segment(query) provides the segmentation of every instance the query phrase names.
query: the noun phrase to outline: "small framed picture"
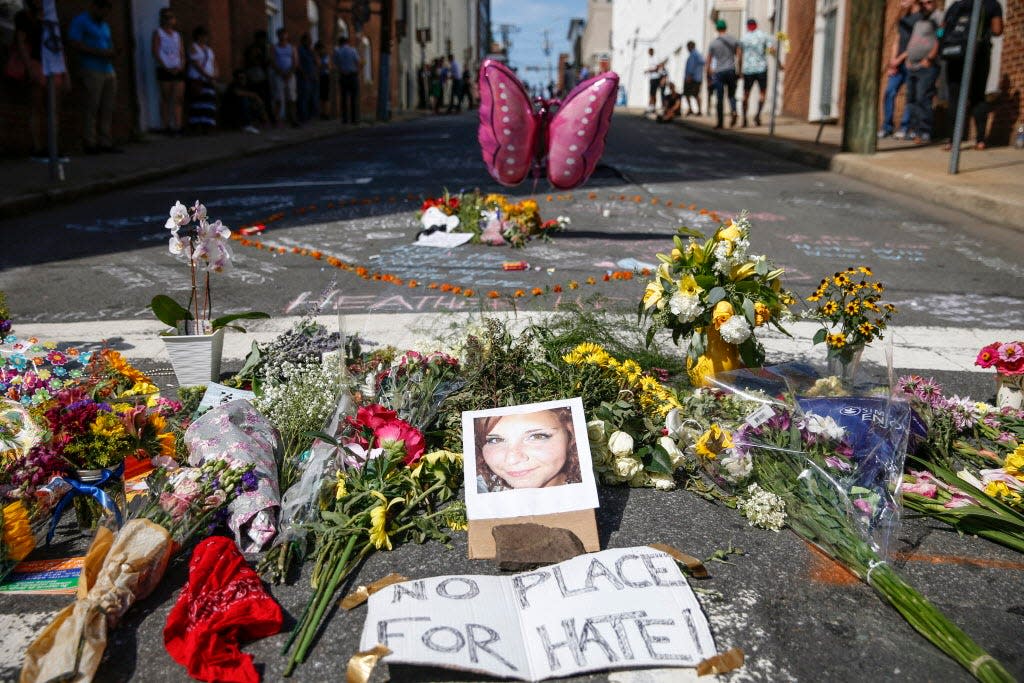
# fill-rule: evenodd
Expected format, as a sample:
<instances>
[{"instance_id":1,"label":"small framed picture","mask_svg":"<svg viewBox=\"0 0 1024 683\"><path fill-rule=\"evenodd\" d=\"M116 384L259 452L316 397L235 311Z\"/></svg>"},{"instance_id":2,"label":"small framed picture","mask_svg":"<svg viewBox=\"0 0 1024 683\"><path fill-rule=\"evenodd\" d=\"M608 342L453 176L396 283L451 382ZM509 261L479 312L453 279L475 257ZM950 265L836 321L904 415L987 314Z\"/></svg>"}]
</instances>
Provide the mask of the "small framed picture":
<instances>
[{"instance_id":1,"label":"small framed picture","mask_svg":"<svg viewBox=\"0 0 1024 683\"><path fill-rule=\"evenodd\" d=\"M578 398L477 411L464 412L462 416L467 515L470 520L503 519L553 514L593 509L599 506L582 401Z\"/></svg>"}]
</instances>

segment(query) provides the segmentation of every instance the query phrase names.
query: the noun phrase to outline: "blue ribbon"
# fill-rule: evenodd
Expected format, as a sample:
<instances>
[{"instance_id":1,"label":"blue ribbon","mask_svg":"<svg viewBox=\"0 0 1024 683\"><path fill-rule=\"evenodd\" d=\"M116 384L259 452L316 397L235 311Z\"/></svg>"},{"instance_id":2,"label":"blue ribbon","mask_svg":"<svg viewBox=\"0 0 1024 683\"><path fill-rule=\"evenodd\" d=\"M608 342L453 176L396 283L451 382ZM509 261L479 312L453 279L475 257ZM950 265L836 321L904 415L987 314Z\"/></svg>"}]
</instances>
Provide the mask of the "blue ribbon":
<instances>
[{"instance_id":1,"label":"blue ribbon","mask_svg":"<svg viewBox=\"0 0 1024 683\"><path fill-rule=\"evenodd\" d=\"M122 524L122 514L116 503L102 487L111 479L122 478L124 471L124 464L123 462L113 469L102 469L100 477L96 482L88 483L68 477L57 477L72 488L64 495L55 507L50 526L46 539L46 545L50 544L58 523L68 504L75 498L83 495L91 497L98 501L103 508L113 513L119 528Z\"/></svg>"}]
</instances>

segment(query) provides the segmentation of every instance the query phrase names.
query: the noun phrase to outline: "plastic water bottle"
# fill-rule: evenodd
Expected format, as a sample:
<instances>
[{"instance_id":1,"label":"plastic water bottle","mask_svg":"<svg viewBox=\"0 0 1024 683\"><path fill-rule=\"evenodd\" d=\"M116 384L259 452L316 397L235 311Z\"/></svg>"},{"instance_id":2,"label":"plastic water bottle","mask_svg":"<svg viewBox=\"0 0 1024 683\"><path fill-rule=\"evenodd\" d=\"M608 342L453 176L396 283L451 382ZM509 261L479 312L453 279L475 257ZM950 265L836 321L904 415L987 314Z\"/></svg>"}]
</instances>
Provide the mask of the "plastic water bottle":
<instances>
[{"instance_id":1,"label":"plastic water bottle","mask_svg":"<svg viewBox=\"0 0 1024 683\"><path fill-rule=\"evenodd\" d=\"M1024 149L1024 125L1020 125L1016 131L1015 142L1015 147L1018 149Z\"/></svg>"}]
</instances>

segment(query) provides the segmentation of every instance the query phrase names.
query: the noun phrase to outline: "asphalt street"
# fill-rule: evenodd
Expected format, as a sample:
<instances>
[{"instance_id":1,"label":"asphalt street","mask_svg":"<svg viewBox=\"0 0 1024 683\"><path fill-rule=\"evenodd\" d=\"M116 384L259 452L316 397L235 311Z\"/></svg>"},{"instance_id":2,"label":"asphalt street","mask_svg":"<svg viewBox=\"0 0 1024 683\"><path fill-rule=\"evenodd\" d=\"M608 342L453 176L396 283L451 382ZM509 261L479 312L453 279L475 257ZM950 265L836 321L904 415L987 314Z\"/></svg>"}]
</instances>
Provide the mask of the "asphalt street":
<instances>
[{"instance_id":1,"label":"asphalt street","mask_svg":"<svg viewBox=\"0 0 1024 683\"><path fill-rule=\"evenodd\" d=\"M470 188L499 192L480 162L474 118L469 114L401 123L266 154L1 222L0 287L7 295L16 325L109 325L109 337L119 337L118 323L149 318L146 304L157 292L182 293L188 272L166 252L165 212L174 201L204 201L213 217L233 227L264 222L263 243L322 251L321 259L236 245L236 267L214 283L217 313L257 308L278 316L295 315L336 281L324 314L430 314L512 309L509 292L562 285L562 292L515 300L518 309L547 310L572 302L632 312L643 288L642 280L603 282L603 274L653 264L679 225L712 231L710 212L729 217L749 210L754 228L751 247L787 267L786 286L806 296L822 276L852 265L871 265L900 311L896 324L929 331L930 350L937 354L960 332L1024 329L1024 244L1016 233L920 202L892 187L890 192L637 117L615 115L603 162L587 186L565 194L528 181L510 194L538 199L543 218L567 215L572 226L549 243L532 243L520 251L470 245L448 252L411 245L418 226L414 213L424 196ZM736 646L748 653L746 667L724 678L731 681L828 680L969 680L967 674L912 631L897 613L790 533L752 530L738 514L685 493L602 488L598 519L603 547L620 547L663 541L701 558L731 547L745 551L709 565L712 578L694 582L720 651ZM1024 627L1021 556L920 520L904 520L892 557L897 570L1017 676L1024 677L1019 635ZM163 649L161 628L187 574L187 557L174 562L158 592L132 610L113 636L98 681L189 680ZM357 573L358 584L397 571L411 578L450 573L497 573L490 564L466 559L465 536L456 535L449 550L435 544L375 554ZM336 679L356 647L364 612L336 612L298 680ZM14 677L19 641L68 600L60 596L4 597L0 597L0 636L13 653L0 664L0 678ZM401 278L475 289L475 297L359 279L326 264L327 255ZM991 375L949 368L931 373L955 392L991 399ZM278 655L285 634L248 645L268 680L280 680L285 661ZM577 679L624 683L687 680L687 673L611 672ZM307 581L272 589L293 622L310 594ZM391 680L454 680L452 673L394 667ZM901 358L897 350L897 371L929 371L926 354ZM504 271L502 262L528 261L528 270ZM81 539L53 549L58 554L83 548ZM886 368L873 363L868 375L881 381ZM165 360L151 357L142 367L160 370ZM792 346L788 358L808 351ZM499 290L497 300L480 294Z\"/></svg>"}]
</instances>

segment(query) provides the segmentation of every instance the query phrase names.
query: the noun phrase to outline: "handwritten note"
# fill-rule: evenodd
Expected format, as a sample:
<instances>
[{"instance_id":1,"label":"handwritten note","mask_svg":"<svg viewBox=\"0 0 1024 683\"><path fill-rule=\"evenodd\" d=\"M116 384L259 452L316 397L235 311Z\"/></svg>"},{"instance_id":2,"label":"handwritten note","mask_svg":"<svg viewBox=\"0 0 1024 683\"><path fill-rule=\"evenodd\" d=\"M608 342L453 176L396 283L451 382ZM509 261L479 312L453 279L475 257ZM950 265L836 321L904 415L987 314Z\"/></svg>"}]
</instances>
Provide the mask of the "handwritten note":
<instances>
[{"instance_id":1,"label":"handwritten note","mask_svg":"<svg viewBox=\"0 0 1024 683\"><path fill-rule=\"evenodd\" d=\"M393 651L385 661L462 669L521 680L541 680L595 670L656 666L692 667L716 653L709 627L692 590L671 556L649 547L633 547L583 555L555 565L512 576L444 576L398 583L372 595L359 649L366 650L380 643Z\"/></svg>"}]
</instances>

